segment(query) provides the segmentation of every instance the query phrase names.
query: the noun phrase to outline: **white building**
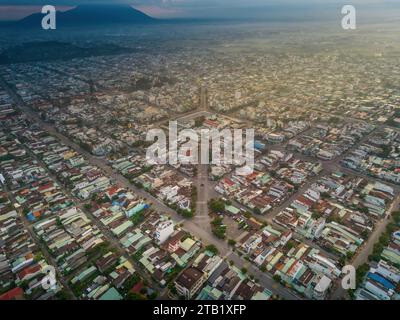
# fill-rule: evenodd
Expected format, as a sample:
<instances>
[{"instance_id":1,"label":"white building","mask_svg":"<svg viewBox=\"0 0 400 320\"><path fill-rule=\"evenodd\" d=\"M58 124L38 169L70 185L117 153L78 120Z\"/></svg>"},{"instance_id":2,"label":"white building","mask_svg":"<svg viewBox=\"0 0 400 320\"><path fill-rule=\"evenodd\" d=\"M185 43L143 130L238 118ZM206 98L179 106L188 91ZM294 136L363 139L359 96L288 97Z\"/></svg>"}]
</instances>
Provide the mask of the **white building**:
<instances>
[{"instance_id":1,"label":"white building","mask_svg":"<svg viewBox=\"0 0 400 320\"><path fill-rule=\"evenodd\" d=\"M324 275L323 275L315 286L313 294L313 298L317 300L324 300L325 298L332 281L330 281L332 280Z\"/></svg>"},{"instance_id":2,"label":"white building","mask_svg":"<svg viewBox=\"0 0 400 320\"><path fill-rule=\"evenodd\" d=\"M156 229L155 233L155 237L158 243L161 244L165 242L174 232L174 225L172 221L170 220L166 221L164 221L159 224Z\"/></svg>"}]
</instances>

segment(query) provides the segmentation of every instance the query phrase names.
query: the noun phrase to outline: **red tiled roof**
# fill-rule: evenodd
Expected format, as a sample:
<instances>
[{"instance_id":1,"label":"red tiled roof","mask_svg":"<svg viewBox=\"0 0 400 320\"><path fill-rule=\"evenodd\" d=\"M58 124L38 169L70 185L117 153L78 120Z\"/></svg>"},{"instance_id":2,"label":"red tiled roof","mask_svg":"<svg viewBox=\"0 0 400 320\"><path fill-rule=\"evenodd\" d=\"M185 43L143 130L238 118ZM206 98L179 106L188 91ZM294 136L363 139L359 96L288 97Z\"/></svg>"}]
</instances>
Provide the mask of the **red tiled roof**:
<instances>
[{"instance_id":1,"label":"red tiled roof","mask_svg":"<svg viewBox=\"0 0 400 320\"><path fill-rule=\"evenodd\" d=\"M296 200L301 203L305 204L306 205L309 207L311 207L313 204L313 202L305 197L303 196L299 196Z\"/></svg>"},{"instance_id":2,"label":"red tiled roof","mask_svg":"<svg viewBox=\"0 0 400 320\"><path fill-rule=\"evenodd\" d=\"M224 184L225 183L231 186L234 185L234 182L228 178L225 178L224 180Z\"/></svg>"},{"instance_id":3,"label":"red tiled roof","mask_svg":"<svg viewBox=\"0 0 400 320\"><path fill-rule=\"evenodd\" d=\"M38 190L41 191L51 188L54 186L52 182L50 182L46 184L39 187Z\"/></svg>"},{"instance_id":4,"label":"red tiled roof","mask_svg":"<svg viewBox=\"0 0 400 320\"><path fill-rule=\"evenodd\" d=\"M254 172L251 174L247 175L246 179L249 180L255 179L259 174L255 172Z\"/></svg>"},{"instance_id":5,"label":"red tiled roof","mask_svg":"<svg viewBox=\"0 0 400 320\"><path fill-rule=\"evenodd\" d=\"M204 121L204 125L205 124L216 127L218 126L218 122L216 122L208 119Z\"/></svg>"},{"instance_id":6,"label":"red tiled roof","mask_svg":"<svg viewBox=\"0 0 400 320\"><path fill-rule=\"evenodd\" d=\"M37 264L36 265L29 267L28 267L24 269L20 272L19 271L18 277L21 279L25 277L25 276L30 274L34 274L39 271L41 270L41 266Z\"/></svg>"},{"instance_id":7,"label":"red tiled roof","mask_svg":"<svg viewBox=\"0 0 400 320\"><path fill-rule=\"evenodd\" d=\"M140 291L143 287L143 286L142 282L138 282L137 284L133 286L133 288L129 291L132 293L140 293Z\"/></svg>"},{"instance_id":8,"label":"red tiled roof","mask_svg":"<svg viewBox=\"0 0 400 320\"><path fill-rule=\"evenodd\" d=\"M13 289L12 289L5 293L1 295L0 296L0 300L9 300L18 299L22 299L23 297L24 292L22 288L17 287Z\"/></svg>"},{"instance_id":9,"label":"red tiled roof","mask_svg":"<svg viewBox=\"0 0 400 320\"><path fill-rule=\"evenodd\" d=\"M116 193L119 189L119 187L115 186L111 187L107 190L107 193L111 196Z\"/></svg>"}]
</instances>

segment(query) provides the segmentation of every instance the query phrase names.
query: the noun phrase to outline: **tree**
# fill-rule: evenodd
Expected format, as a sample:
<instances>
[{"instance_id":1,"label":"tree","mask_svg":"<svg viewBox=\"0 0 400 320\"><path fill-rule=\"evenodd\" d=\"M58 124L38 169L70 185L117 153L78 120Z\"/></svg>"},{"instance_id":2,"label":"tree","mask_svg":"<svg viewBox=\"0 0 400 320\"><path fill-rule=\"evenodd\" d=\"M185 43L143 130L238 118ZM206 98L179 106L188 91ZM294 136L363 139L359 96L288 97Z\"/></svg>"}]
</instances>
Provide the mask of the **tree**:
<instances>
[{"instance_id":1,"label":"tree","mask_svg":"<svg viewBox=\"0 0 400 320\"><path fill-rule=\"evenodd\" d=\"M178 210L178 213L182 215L183 217L188 218L193 218L194 214L192 211L188 210Z\"/></svg>"},{"instance_id":2,"label":"tree","mask_svg":"<svg viewBox=\"0 0 400 320\"><path fill-rule=\"evenodd\" d=\"M392 217L395 223L398 225L400 224L400 211L397 211L392 213Z\"/></svg>"},{"instance_id":3,"label":"tree","mask_svg":"<svg viewBox=\"0 0 400 320\"><path fill-rule=\"evenodd\" d=\"M34 261L37 262L41 261L43 259L43 255L42 252L37 253L34 257Z\"/></svg>"},{"instance_id":4,"label":"tree","mask_svg":"<svg viewBox=\"0 0 400 320\"><path fill-rule=\"evenodd\" d=\"M351 300L354 300L356 296L355 295L355 290L351 289L347 290L347 292L348 293Z\"/></svg>"},{"instance_id":5,"label":"tree","mask_svg":"<svg viewBox=\"0 0 400 320\"><path fill-rule=\"evenodd\" d=\"M316 220L319 220L317 219L321 218L321 214L317 212L313 212L312 214L312 218Z\"/></svg>"},{"instance_id":6,"label":"tree","mask_svg":"<svg viewBox=\"0 0 400 320\"><path fill-rule=\"evenodd\" d=\"M362 282L365 276L369 270L369 265L365 263L357 268L356 273L356 283L358 287Z\"/></svg>"},{"instance_id":7,"label":"tree","mask_svg":"<svg viewBox=\"0 0 400 320\"><path fill-rule=\"evenodd\" d=\"M321 198L323 199L327 199L330 198L330 194L326 192L322 192L321 194Z\"/></svg>"},{"instance_id":8,"label":"tree","mask_svg":"<svg viewBox=\"0 0 400 320\"><path fill-rule=\"evenodd\" d=\"M144 287L140 289L140 293L143 294L143 295L147 293L147 289L148 288Z\"/></svg>"},{"instance_id":9,"label":"tree","mask_svg":"<svg viewBox=\"0 0 400 320\"><path fill-rule=\"evenodd\" d=\"M242 266L241 271L244 275L245 274L248 272L247 268L243 267Z\"/></svg>"},{"instance_id":10,"label":"tree","mask_svg":"<svg viewBox=\"0 0 400 320\"><path fill-rule=\"evenodd\" d=\"M361 213L368 214L369 213L369 209L365 207L361 207L363 208L359 208L359 210Z\"/></svg>"},{"instance_id":11,"label":"tree","mask_svg":"<svg viewBox=\"0 0 400 320\"><path fill-rule=\"evenodd\" d=\"M211 224L215 227L221 225L223 220L222 218L215 218L215 219L211 221Z\"/></svg>"},{"instance_id":12,"label":"tree","mask_svg":"<svg viewBox=\"0 0 400 320\"><path fill-rule=\"evenodd\" d=\"M172 282L171 281L168 285L168 288L171 293L175 295L177 295L177 290L174 283Z\"/></svg>"},{"instance_id":13,"label":"tree","mask_svg":"<svg viewBox=\"0 0 400 320\"><path fill-rule=\"evenodd\" d=\"M243 216L248 219L250 219L252 215L250 214L252 213L245 211L247 212L244 212Z\"/></svg>"},{"instance_id":14,"label":"tree","mask_svg":"<svg viewBox=\"0 0 400 320\"><path fill-rule=\"evenodd\" d=\"M354 254L353 252L348 251L346 254L346 258L348 261L352 261L351 260Z\"/></svg>"},{"instance_id":15,"label":"tree","mask_svg":"<svg viewBox=\"0 0 400 320\"><path fill-rule=\"evenodd\" d=\"M205 250L206 249L208 251L209 251L215 255L217 255L219 252L218 248L214 245L213 244L206 246Z\"/></svg>"},{"instance_id":16,"label":"tree","mask_svg":"<svg viewBox=\"0 0 400 320\"><path fill-rule=\"evenodd\" d=\"M363 239L367 239L369 235L369 233L367 229L366 229L361 232L361 236Z\"/></svg>"},{"instance_id":17,"label":"tree","mask_svg":"<svg viewBox=\"0 0 400 320\"><path fill-rule=\"evenodd\" d=\"M70 293L64 290L60 290L60 291L56 293L56 295L57 299L62 300L71 300L71 296Z\"/></svg>"},{"instance_id":18,"label":"tree","mask_svg":"<svg viewBox=\"0 0 400 320\"><path fill-rule=\"evenodd\" d=\"M146 298L141 294L129 292L126 299L129 300L146 300Z\"/></svg>"},{"instance_id":19,"label":"tree","mask_svg":"<svg viewBox=\"0 0 400 320\"><path fill-rule=\"evenodd\" d=\"M210 211L217 214L223 212L225 208L225 202L220 199L211 199L208 204Z\"/></svg>"},{"instance_id":20,"label":"tree","mask_svg":"<svg viewBox=\"0 0 400 320\"><path fill-rule=\"evenodd\" d=\"M380 242L383 246L387 246L389 244L390 240L390 236L387 234L382 234L379 239L379 244Z\"/></svg>"},{"instance_id":21,"label":"tree","mask_svg":"<svg viewBox=\"0 0 400 320\"><path fill-rule=\"evenodd\" d=\"M198 118L196 118L195 123L195 127L197 128L202 126L205 120L205 118L206 117L202 116Z\"/></svg>"},{"instance_id":22,"label":"tree","mask_svg":"<svg viewBox=\"0 0 400 320\"><path fill-rule=\"evenodd\" d=\"M295 247L295 244L291 241L290 240L287 244L287 246L288 250L293 249L291 248Z\"/></svg>"},{"instance_id":23,"label":"tree","mask_svg":"<svg viewBox=\"0 0 400 320\"><path fill-rule=\"evenodd\" d=\"M212 231L213 231L213 233L217 238L221 239L225 239L226 235L226 228L223 226L217 226L219 227L214 227Z\"/></svg>"},{"instance_id":24,"label":"tree","mask_svg":"<svg viewBox=\"0 0 400 320\"><path fill-rule=\"evenodd\" d=\"M155 300L157 298L158 294L158 293L159 292L155 291L151 293L148 297L149 300Z\"/></svg>"},{"instance_id":25,"label":"tree","mask_svg":"<svg viewBox=\"0 0 400 320\"><path fill-rule=\"evenodd\" d=\"M282 280L280 275L276 274L273 276L273 280L279 283L282 281L280 280Z\"/></svg>"},{"instance_id":26,"label":"tree","mask_svg":"<svg viewBox=\"0 0 400 320\"><path fill-rule=\"evenodd\" d=\"M384 145L381 147L382 151L379 155L380 157L384 158L388 158L389 154L390 155L392 148L391 146Z\"/></svg>"},{"instance_id":27,"label":"tree","mask_svg":"<svg viewBox=\"0 0 400 320\"><path fill-rule=\"evenodd\" d=\"M229 238L228 243L230 246L235 246L236 245L236 241L232 239L230 239Z\"/></svg>"}]
</instances>

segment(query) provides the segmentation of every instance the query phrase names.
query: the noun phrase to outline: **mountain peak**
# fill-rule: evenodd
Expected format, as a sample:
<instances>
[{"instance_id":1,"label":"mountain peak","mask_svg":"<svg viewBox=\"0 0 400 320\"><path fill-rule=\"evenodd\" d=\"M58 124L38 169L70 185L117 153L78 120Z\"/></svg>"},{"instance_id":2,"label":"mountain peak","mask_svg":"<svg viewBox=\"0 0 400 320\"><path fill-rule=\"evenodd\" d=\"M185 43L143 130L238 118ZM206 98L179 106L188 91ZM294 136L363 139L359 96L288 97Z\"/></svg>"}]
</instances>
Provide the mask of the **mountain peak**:
<instances>
[{"instance_id":1,"label":"mountain peak","mask_svg":"<svg viewBox=\"0 0 400 320\"><path fill-rule=\"evenodd\" d=\"M157 20L134 8L129 5L123 4L81 4L70 10L62 12L58 11L56 16L57 22L57 28L88 25L92 26L97 25L124 24L147 24L156 22ZM40 13L35 13L17 22L17 25L27 27L36 26L41 27L41 21L44 15Z\"/></svg>"}]
</instances>

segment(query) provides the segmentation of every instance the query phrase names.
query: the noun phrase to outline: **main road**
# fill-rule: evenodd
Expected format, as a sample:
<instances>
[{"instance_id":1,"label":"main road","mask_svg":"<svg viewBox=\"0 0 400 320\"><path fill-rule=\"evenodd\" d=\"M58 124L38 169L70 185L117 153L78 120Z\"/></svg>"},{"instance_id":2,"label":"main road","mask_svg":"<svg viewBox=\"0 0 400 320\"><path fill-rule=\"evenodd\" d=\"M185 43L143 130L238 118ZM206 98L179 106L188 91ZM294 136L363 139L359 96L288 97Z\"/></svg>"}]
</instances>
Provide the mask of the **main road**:
<instances>
[{"instance_id":1,"label":"main road","mask_svg":"<svg viewBox=\"0 0 400 320\"><path fill-rule=\"evenodd\" d=\"M208 166L208 165L199 164L197 168L198 168L197 172L197 176L194 180L197 190L196 214L193 220L193 222L197 224L202 229L206 230L210 229L210 217L208 213L209 191Z\"/></svg>"}]
</instances>

